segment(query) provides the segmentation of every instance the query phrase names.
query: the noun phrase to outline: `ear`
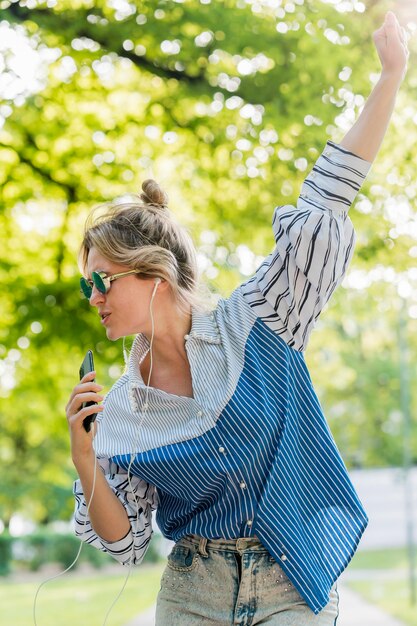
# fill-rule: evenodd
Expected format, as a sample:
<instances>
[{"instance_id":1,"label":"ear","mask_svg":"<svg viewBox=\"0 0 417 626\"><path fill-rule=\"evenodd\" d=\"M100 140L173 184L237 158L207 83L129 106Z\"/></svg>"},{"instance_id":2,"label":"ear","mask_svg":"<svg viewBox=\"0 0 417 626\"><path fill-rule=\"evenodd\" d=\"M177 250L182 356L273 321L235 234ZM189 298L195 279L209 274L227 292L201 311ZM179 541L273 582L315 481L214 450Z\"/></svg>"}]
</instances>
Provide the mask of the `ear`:
<instances>
[{"instance_id":1,"label":"ear","mask_svg":"<svg viewBox=\"0 0 417 626\"><path fill-rule=\"evenodd\" d=\"M169 288L169 283L165 280L159 277L155 277L152 281L154 285L154 290L159 292L164 291L168 288Z\"/></svg>"}]
</instances>

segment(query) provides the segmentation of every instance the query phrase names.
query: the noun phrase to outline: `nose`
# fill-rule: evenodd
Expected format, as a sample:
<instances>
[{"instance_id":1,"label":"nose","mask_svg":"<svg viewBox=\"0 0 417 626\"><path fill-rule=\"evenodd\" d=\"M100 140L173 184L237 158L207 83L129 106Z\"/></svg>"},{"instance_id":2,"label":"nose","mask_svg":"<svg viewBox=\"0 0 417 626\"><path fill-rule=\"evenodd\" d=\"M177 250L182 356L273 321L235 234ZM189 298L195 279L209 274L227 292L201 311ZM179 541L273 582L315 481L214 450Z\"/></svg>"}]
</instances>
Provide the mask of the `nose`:
<instances>
[{"instance_id":1,"label":"nose","mask_svg":"<svg viewBox=\"0 0 417 626\"><path fill-rule=\"evenodd\" d=\"M96 307L103 303L105 296L106 295L99 291L95 285L93 285L92 291L91 295L89 299L89 302L91 306L96 306Z\"/></svg>"}]
</instances>

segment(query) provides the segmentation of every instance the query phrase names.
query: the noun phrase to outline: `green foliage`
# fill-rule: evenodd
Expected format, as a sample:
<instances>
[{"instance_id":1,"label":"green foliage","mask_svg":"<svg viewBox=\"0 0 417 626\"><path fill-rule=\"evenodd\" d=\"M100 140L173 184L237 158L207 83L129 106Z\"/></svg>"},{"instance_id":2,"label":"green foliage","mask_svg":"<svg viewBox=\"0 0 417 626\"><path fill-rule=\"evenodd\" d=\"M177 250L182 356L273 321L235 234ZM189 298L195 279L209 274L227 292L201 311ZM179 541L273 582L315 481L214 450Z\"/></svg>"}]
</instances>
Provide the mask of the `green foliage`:
<instances>
[{"instance_id":1,"label":"green foliage","mask_svg":"<svg viewBox=\"0 0 417 626\"><path fill-rule=\"evenodd\" d=\"M13 540L15 557L14 561L17 566L26 567L32 571L37 571L43 566L47 564L54 563L59 564L64 570L72 564L76 557L80 546L80 542L73 533L57 533L47 529L42 529L35 532ZM80 557L73 566L74 569L78 567L81 562L89 562L98 567L102 564L102 561L95 559L95 554L90 560L90 555L97 550L87 545L83 547Z\"/></svg>"},{"instance_id":2,"label":"green foliage","mask_svg":"<svg viewBox=\"0 0 417 626\"><path fill-rule=\"evenodd\" d=\"M204 277L213 289L227 295L242 277L241 247L246 245L258 259L269 252L273 244L270 221L275 204L296 202L300 184L328 138L340 140L347 117L356 115L371 87L370 75L380 70L370 37L385 8L385 2L372 2L364 14L357 8L344 13L327 1L303 0L288 4L244 1L128 2L73 0L27 3L2 0L2 27L21 35L20 43L3 55L5 81L14 86L4 90L0 110L0 207L0 280L2 285L0 336L0 459L8 472L0 492L0 517L7 522L15 511L44 523L56 518L68 519L72 510L71 484L75 474L71 465L64 408L86 348L95 350L99 382L109 388L124 367L120 342L106 343L96 318L78 294L77 252L86 215L93 206L139 189L142 180L152 175L169 190L173 212L190 228L205 262ZM349 465L401 463L402 450L396 329L396 281L405 274L413 289L409 308L413 307L416 276L410 273L410 255L416 257L415 206L417 187L414 169L415 63L410 60L409 85L404 87L392 126L379 158L352 213L359 237L351 276L370 277L370 289L339 290L314 335L307 358L338 443ZM40 83L34 89L15 80L14 57L26 40L42 61L34 74ZM411 375L415 374L415 307L410 322Z\"/></svg>"},{"instance_id":3,"label":"green foliage","mask_svg":"<svg viewBox=\"0 0 417 626\"><path fill-rule=\"evenodd\" d=\"M15 542L20 546L22 553L20 560L21 562L26 563L31 571L36 571L43 565L49 562L51 549L50 548L50 535L44 532L39 533L34 533L23 538Z\"/></svg>"},{"instance_id":4,"label":"green foliage","mask_svg":"<svg viewBox=\"0 0 417 626\"><path fill-rule=\"evenodd\" d=\"M12 539L8 533L0 534L0 576L4 576L10 573L11 569L11 565L12 549L11 550L12 543Z\"/></svg>"},{"instance_id":5,"label":"green foliage","mask_svg":"<svg viewBox=\"0 0 417 626\"><path fill-rule=\"evenodd\" d=\"M14 567L18 569L28 569L32 571L37 571L43 566L51 564L57 564L65 570L75 561L71 569L75 570L82 564L87 563L97 568L116 563L112 557L88 544L83 543L79 557L75 560L79 551L81 542L73 533L57 532L51 528L45 527L22 537L12 537L7 534L0 535L0 553L2 557L0 575L8 574L11 570L12 556ZM154 535L142 563L154 564L162 560L158 546L160 539L160 535Z\"/></svg>"}]
</instances>

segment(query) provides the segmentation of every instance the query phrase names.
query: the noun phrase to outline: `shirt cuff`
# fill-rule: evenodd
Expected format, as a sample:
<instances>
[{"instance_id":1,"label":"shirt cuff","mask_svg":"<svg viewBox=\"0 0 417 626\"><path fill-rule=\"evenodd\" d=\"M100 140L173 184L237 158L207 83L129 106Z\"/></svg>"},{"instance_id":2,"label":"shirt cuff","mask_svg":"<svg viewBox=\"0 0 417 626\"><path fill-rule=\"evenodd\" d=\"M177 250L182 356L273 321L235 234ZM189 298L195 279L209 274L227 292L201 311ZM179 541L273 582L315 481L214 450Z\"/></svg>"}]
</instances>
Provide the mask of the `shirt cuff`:
<instances>
[{"instance_id":1,"label":"shirt cuff","mask_svg":"<svg viewBox=\"0 0 417 626\"><path fill-rule=\"evenodd\" d=\"M336 151L343 155L347 165L348 164L357 169L362 173L365 178L372 164L372 162L366 160L336 143L328 140L325 147L323 152L329 151L332 155Z\"/></svg>"},{"instance_id":2,"label":"shirt cuff","mask_svg":"<svg viewBox=\"0 0 417 626\"><path fill-rule=\"evenodd\" d=\"M372 163L365 160L335 143L328 141L322 153L316 162L312 170L305 180L301 190L300 199L313 206L338 211L347 211L350 207L360 189Z\"/></svg>"},{"instance_id":3,"label":"shirt cuff","mask_svg":"<svg viewBox=\"0 0 417 626\"><path fill-rule=\"evenodd\" d=\"M124 554L131 551L132 544L133 538L131 529L122 539L113 542L107 541L100 537L100 541L105 549L111 554L115 556Z\"/></svg>"}]
</instances>

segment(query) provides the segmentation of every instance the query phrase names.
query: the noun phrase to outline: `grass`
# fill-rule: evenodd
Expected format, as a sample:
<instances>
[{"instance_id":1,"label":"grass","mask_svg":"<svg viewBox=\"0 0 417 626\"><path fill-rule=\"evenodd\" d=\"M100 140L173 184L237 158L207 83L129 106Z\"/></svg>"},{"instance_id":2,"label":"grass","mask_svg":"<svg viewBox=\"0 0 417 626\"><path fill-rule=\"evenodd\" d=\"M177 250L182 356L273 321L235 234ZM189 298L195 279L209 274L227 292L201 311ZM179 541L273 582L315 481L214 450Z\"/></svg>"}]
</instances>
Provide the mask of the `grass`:
<instances>
[{"instance_id":1,"label":"grass","mask_svg":"<svg viewBox=\"0 0 417 626\"><path fill-rule=\"evenodd\" d=\"M372 604L376 605L408 626L417 626L417 605L412 606L410 600L409 572L408 567L407 552L405 548L364 551L359 550L351 561L348 570L349 576L347 583L351 589L355 591ZM365 572L369 572L369 576L359 579L360 575L364 576ZM355 581L355 572L359 574Z\"/></svg>"},{"instance_id":2,"label":"grass","mask_svg":"<svg viewBox=\"0 0 417 626\"><path fill-rule=\"evenodd\" d=\"M406 548L397 548L399 549L363 550L359 550L355 555L349 565L349 571L353 570L398 570L402 569L406 571L408 567Z\"/></svg>"},{"instance_id":3,"label":"grass","mask_svg":"<svg viewBox=\"0 0 417 626\"><path fill-rule=\"evenodd\" d=\"M391 615L402 621L409 626L417 626L417 606L412 607L409 598L409 589L406 580L369 580L371 581L350 582L349 587L358 593L371 603L377 605Z\"/></svg>"},{"instance_id":4,"label":"grass","mask_svg":"<svg viewBox=\"0 0 417 626\"><path fill-rule=\"evenodd\" d=\"M72 626L76 624L92 626L102 626L108 609L122 587L127 571L122 568L120 574L101 573L66 575L43 586L40 590L37 602L36 617L38 626ZM132 570L126 588L110 615L106 626L121 626L152 605L155 601L164 564L142 566ZM37 589L42 579L31 582L0 581L0 626L28 626L33 623L33 603Z\"/></svg>"}]
</instances>

